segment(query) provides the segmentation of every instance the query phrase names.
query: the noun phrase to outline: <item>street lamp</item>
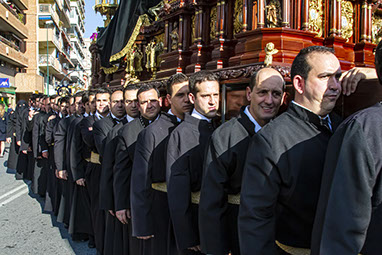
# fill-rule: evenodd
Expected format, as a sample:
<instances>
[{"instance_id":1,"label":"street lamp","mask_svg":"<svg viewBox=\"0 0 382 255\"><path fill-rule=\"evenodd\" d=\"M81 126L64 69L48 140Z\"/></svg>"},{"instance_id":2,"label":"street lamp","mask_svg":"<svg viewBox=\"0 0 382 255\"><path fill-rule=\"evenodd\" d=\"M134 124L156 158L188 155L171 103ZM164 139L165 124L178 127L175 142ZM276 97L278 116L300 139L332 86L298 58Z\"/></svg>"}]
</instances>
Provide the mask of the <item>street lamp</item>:
<instances>
[{"instance_id":1,"label":"street lamp","mask_svg":"<svg viewBox=\"0 0 382 255\"><path fill-rule=\"evenodd\" d=\"M47 75L46 92L47 96L49 96L49 45L48 30L48 26L53 24L53 21L51 20L47 20L45 24L46 28L46 33L47 39L46 37L47 49Z\"/></svg>"}]
</instances>

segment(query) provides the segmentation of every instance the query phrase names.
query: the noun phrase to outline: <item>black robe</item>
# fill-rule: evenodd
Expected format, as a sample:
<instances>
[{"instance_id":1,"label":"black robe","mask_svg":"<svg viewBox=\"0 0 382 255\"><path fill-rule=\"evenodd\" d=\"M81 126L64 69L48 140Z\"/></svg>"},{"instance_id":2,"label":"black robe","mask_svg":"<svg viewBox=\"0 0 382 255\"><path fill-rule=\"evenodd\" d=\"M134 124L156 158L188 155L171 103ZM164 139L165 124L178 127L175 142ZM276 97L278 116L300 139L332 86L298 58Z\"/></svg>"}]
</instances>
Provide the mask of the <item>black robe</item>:
<instances>
[{"instance_id":1,"label":"black robe","mask_svg":"<svg viewBox=\"0 0 382 255\"><path fill-rule=\"evenodd\" d=\"M328 143L332 133L320 123L320 118L315 114L291 102L287 111L261 129L251 140L244 170L240 201L239 218L239 235L241 255L266 254L278 254L275 240L285 245L301 248L310 248L311 233L318 199L325 156ZM332 129L335 130L340 121L336 115L330 114Z\"/></svg>"},{"instance_id":2,"label":"black robe","mask_svg":"<svg viewBox=\"0 0 382 255\"><path fill-rule=\"evenodd\" d=\"M113 169L115 161L116 143L116 137L119 131L124 125L128 123L126 118L123 118L123 120L115 126L112 129L108 134L105 141L105 147L102 162L102 167L100 183L100 209L104 210L106 211L105 228L104 251L104 255L113 254L128 254L128 240L127 235L125 241L123 238L123 230L124 226L116 217L112 215L108 212L109 210L114 211L113 178Z\"/></svg>"},{"instance_id":3,"label":"black robe","mask_svg":"<svg viewBox=\"0 0 382 255\"><path fill-rule=\"evenodd\" d=\"M182 251L200 244L199 238L198 217L198 204L191 201L191 193L195 193L200 191L202 181L203 165L206 148L210 137L213 131L213 125L206 120L201 120L186 114L184 120L170 135L167 150L166 175L168 194L168 200L171 218L176 240L177 248Z\"/></svg>"},{"instance_id":4,"label":"black robe","mask_svg":"<svg viewBox=\"0 0 382 255\"><path fill-rule=\"evenodd\" d=\"M62 193L61 192L60 204L57 219L58 222L62 222L69 225L71 205L71 200L73 183L72 175L70 170L68 149L70 144L71 136L69 127L76 117L74 114L62 120L58 123L58 125L56 132L54 136L55 138L54 151L55 163L58 170L67 170L67 180L59 180L59 185L61 185Z\"/></svg>"},{"instance_id":5,"label":"black robe","mask_svg":"<svg viewBox=\"0 0 382 255\"><path fill-rule=\"evenodd\" d=\"M130 197L131 175L134 159L135 147L138 135L143 129L149 125L148 121L140 116L121 128L116 139L116 149L115 164L113 170L113 175L114 203L115 211L117 211L131 208ZM129 248L130 254L134 255L149 254L148 251L144 251L143 245L151 243L151 240L143 241L132 236L131 220L127 227L127 233L129 240ZM123 235L126 236L126 227L125 225Z\"/></svg>"},{"instance_id":6,"label":"black robe","mask_svg":"<svg viewBox=\"0 0 382 255\"><path fill-rule=\"evenodd\" d=\"M52 212L57 215L59 204L59 199L61 196L61 187L58 183L58 179L56 177L55 172L57 168L54 162L54 135L58 127L58 123L61 119L57 113L55 118L48 121L46 125L45 136L45 140L48 146L48 151L49 155L48 160L47 183L47 191L45 196L45 200L44 211L48 211Z\"/></svg>"},{"instance_id":7,"label":"black robe","mask_svg":"<svg viewBox=\"0 0 382 255\"><path fill-rule=\"evenodd\" d=\"M7 126L7 138L11 138L10 150L9 151L7 163L7 168L10 169L16 169L17 165L18 151L18 146L17 146L15 137L16 127L17 115L16 110L9 115Z\"/></svg>"},{"instance_id":8,"label":"black robe","mask_svg":"<svg viewBox=\"0 0 382 255\"><path fill-rule=\"evenodd\" d=\"M94 215L93 220L94 233L96 248L99 253L104 254L105 223L105 211L100 209L100 181L102 169L101 165L93 169L93 175L97 178L93 178L94 182L90 183L89 186L91 206L92 214ZM99 155L100 161L102 162L106 138L110 130L117 124L110 115L109 115L98 121L94 122L93 127L93 134L94 144L96 148Z\"/></svg>"},{"instance_id":9,"label":"black robe","mask_svg":"<svg viewBox=\"0 0 382 255\"><path fill-rule=\"evenodd\" d=\"M28 151L31 134L27 130L29 108L25 108L20 114L17 119L16 124L16 140L21 142L19 149L19 155L16 168L18 173L23 176L23 179L32 180L33 174L33 169L32 165L34 161L33 160L33 156L30 150L26 155L21 151Z\"/></svg>"},{"instance_id":10,"label":"black robe","mask_svg":"<svg viewBox=\"0 0 382 255\"><path fill-rule=\"evenodd\" d=\"M172 233L172 228L170 223L170 219L167 196L166 192L156 190L152 189L152 183L165 183L166 179L166 147L169 135L178 124L177 117L166 113L162 113L157 120L139 133L136 144L134 160L131 177L131 210L133 229L133 236L143 236L154 235L151 242L152 254L176 254L176 248L175 241Z\"/></svg>"},{"instance_id":11,"label":"black robe","mask_svg":"<svg viewBox=\"0 0 382 255\"><path fill-rule=\"evenodd\" d=\"M48 175L49 163L47 158L42 157L42 151L48 151L48 145L45 138L46 127L48 120L49 116L53 114L52 112L47 113L41 110L39 113L35 115L30 123L32 127L32 148L33 154L35 161L33 174L32 187L32 191L40 196L45 197L47 189L47 179Z\"/></svg>"},{"instance_id":12,"label":"black robe","mask_svg":"<svg viewBox=\"0 0 382 255\"><path fill-rule=\"evenodd\" d=\"M82 115L73 121L71 126L73 127L73 133L70 145L70 168L73 179L73 191L71 209L71 214L69 228L69 233L73 235L76 238L83 238L85 234L93 236L93 228L90 211L90 202L89 193L87 188L87 184L85 181L85 186L80 186L76 184L76 181L82 178L85 179L85 172L87 163L85 159L89 157L89 151L85 148L82 137L80 125L81 126L83 119Z\"/></svg>"},{"instance_id":13,"label":"black robe","mask_svg":"<svg viewBox=\"0 0 382 255\"><path fill-rule=\"evenodd\" d=\"M331 139L327 151L320 195L312 238L312 255L324 254L326 255L337 254L345 255L350 254L379 255L382 251L381 233L382 227L382 180L381 176L382 164L382 102L354 114L345 120L343 124L339 127Z\"/></svg>"},{"instance_id":14,"label":"black robe","mask_svg":"<svg viewBox=\"0 0 382 255\"><path fill-rule=\"evenodd\" d=\"M227 195L239 195L241 190L242 175L246 158L246 154L251 137L255 134L255 125L244 112L245 107L241 110L238 118L234 118L224 124L214 131L211 137L208 147L206 156L199 208L199 227L201 246L202 251L207 254L225 254L240 255L237 225L238 212L239 206L228 202Z\"/></svg>"}]
</instances>

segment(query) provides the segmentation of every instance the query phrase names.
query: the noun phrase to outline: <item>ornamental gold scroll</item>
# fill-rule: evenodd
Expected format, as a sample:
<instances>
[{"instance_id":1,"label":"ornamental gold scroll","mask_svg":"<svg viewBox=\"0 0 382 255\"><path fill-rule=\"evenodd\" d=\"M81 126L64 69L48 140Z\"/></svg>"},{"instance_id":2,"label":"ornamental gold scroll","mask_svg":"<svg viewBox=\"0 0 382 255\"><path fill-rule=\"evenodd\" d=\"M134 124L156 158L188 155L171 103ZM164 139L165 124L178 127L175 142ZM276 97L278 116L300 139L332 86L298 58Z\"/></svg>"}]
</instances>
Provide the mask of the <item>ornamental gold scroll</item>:
<instances>
[{"instance_id":1,"label":"ornamental gold scroll","mask_svg":"<svg viewBox=\"0 0 382 255\"><path fill-rule=\"evenodd\" d=\"M381 16L374 14L372 17L372 42L376 44L377 44L381 41L382 35L382 16Z\"/></svg>"},{"instance_id":2,"label":"ornamental gold scroll","mask_svg":"<svg viewBox=\"0 0 382 255\"><path fill-rule=\"evenodd\" d=\"M322 37L323 33L323 1L321 0L312 0L310 1L309 2L309 21L308 25L310 31L316 32L318 37Z\"/></svg>"},{"instance_id":3,"label":"ornamental gold scroll","mask_svg":"<svg viewBox=\"0 0 382 255\"><path fill-rule=\"evenodd\" d=\"M341 36L348 41L353 35L354 12L354 8L352 2L350 1L346 1L342 0L341 3Z\"/></svg>"}]
</instances>

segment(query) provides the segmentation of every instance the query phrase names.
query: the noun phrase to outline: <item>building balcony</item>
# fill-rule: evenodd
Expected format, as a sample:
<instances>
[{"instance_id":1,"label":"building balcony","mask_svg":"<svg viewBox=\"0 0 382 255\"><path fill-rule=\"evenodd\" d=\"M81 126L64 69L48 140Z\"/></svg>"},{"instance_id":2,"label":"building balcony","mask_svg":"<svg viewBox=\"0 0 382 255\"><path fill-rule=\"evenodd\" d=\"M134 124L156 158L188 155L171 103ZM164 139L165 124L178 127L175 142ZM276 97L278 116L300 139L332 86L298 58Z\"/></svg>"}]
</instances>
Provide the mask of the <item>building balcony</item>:
<instances>
[{"instance_id":1,"label":"building balcony","mask_svg":"<svg viewBox=\"0 0 382 255\"><path fill-rule=\"evenodd\" d=\"M48 19L48 17L52 17L51 18L56 25L58 28L60 24L59 23L60 19L58 14L53 8L51 4L39 4L39 19Z\"/></svg>"},{"instance_id":2,"label":"building balcony","mask_svg":"<svg viewBox=\"0 0 382 255\"><path fill-rule=\"evenodd\" d=\"M42 47L46 47L46 43L48 40L49 46L50 47L56 47L57 49L61 49L63 46L63 44L59 37L56 34L54 28L39 28L39 34L38 39L39 43Z\"/></svg>"},{"instance_id":3,"label":"building balcony","mask_svg":"<svg viewBox=\"0 0 382 255\"><path fill-rule=\"evenodd\" d=\"M12 0L13 3L21 10L27 10L28 8L27 1L25 0Z\"/></svg>"},{"instance_id":4,"label":"building balcony","mask_svg":"<svg viewBox=\"0 0 382 255\"><path fill-rule=\"evenodd\" d=\"M49 67L49 73L59 79L61 79L66 75L66 71L58 59L51 55L49 55L48 62L47 64L47 55L43 54L39 54L39 68L42 72L47 73L47 67Z\"/></svg>"},{"instance_id":5,"label":"building balcony","mask_svg":"<svg viewBox=\"0 0 382 255\"><path fill-rule=\"evenodd\" d=\"M63 10L63 0L55 0L55 2L57 6L57 7L61 13Z\"/></svg>"},{"instance_id":6,"label":"building balcony","mask_svg":"<svg viewBox=\"0 0 382 255\"><path fill-rule=\"evenodd\" d=\"M70 26L70 13L68 9L64 8L63 11L60 12L60 17L64 27L69 28Z\"/></svg>"},{"instance_id":7,"label":"building balcony","mask_svg":"<svg viewBox=\"0 0 382 255\"><path fill-rule=\"evenodd\" d=\"M15 11L6 3L2 0L0 0L0 30L10 32L14 34L20 38L21 39L26 39L28 35L28 31L25 25L25 15L21 13L19 13L19 14Z\"/></svg>"},{"instance_id":8,"label":"building balcony","mask_svg":"<svg viewBox=\"0 0 382 255\"><path fill-rule=\"evenodd\" d=\"M23 67L24 68L28 66L28 58L24 56L25 55L16 48L18 47L6 39L2 37L0 37L0 58L6 59L6 61L10 63L19 67Z\"/></svg>"}]
</instances>

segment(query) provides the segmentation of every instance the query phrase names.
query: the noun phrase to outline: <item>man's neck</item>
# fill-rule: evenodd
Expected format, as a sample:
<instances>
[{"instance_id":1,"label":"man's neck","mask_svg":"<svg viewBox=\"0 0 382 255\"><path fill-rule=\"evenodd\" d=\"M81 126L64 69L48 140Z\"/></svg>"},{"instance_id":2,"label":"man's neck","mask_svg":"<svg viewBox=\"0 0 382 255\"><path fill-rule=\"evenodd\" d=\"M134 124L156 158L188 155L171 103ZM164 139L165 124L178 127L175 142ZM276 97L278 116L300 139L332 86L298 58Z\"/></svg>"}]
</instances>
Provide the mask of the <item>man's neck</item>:
<instances>
[{"instance_id":1,"label":"man's neck","mask_svg":"<svg viewBox=\"0 0 382 255\"><path fill-rule=\"evenodd\" d=\"M181 114L174 109L174 107L171 107L169 111L169 113L177 117L178 119L183 120L184 120L184 114L185 113Z\"/></svg>"}]
</instances>

